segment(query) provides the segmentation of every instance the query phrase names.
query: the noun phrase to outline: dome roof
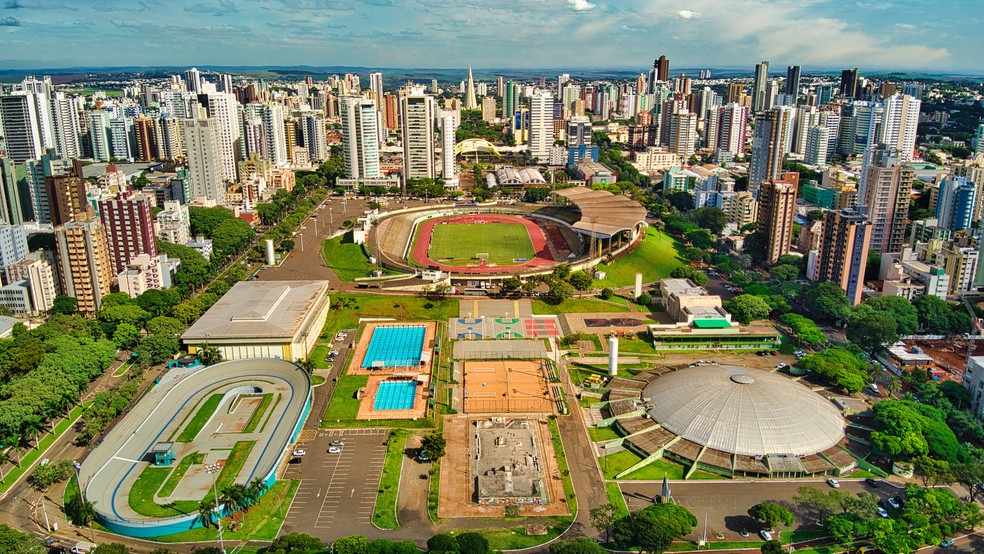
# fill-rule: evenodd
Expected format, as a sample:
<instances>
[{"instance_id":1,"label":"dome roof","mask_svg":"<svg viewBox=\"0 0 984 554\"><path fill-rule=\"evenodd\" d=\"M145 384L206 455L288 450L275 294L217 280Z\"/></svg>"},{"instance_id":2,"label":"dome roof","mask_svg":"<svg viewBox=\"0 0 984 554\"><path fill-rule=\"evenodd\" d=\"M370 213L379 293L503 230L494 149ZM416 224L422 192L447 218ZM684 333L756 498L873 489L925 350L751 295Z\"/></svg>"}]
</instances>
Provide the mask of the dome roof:
<instances>
[{"instance_id":1,"label":"dome roof","mask_svg":"<svg viewBox=\"0 0 984 554\"><path fill-rule=\"evenodd\" d=\"M654 406L649 411L652 418L666 429L686 439L711 448L741 455L791 454L799 456L815 454L836 445L844 436L845 421L829 400L780 374L734 366L705 365L665 374L651 382L641 395Z\"/></svg>"}]
</instances>

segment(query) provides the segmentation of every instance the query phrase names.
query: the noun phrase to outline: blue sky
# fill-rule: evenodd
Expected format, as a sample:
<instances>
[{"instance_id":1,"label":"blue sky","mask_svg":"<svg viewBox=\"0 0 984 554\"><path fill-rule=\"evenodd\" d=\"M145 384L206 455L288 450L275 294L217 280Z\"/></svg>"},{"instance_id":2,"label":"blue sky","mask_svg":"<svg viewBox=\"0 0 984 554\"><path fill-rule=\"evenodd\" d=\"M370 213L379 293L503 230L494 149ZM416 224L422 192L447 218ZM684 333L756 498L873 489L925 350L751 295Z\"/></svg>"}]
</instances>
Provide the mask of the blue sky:
<instances>
[{"instance_id":1,"label":"blue sky","mask_svg":"<svg viewBox=\"0 0 984 554\"><path fill-rule=\"evenodd\" d=\"M977 0L47 0L45 0L0 0L0 68L146 65L283 65L346 65L370 67L541 67L651 67L653 57L666 53L673 67L737 67L768 59L776 71L791 63L816 68L862 67L862 71L888 69L935 69L984 72L984 11Z\"/></svg>"}]
</instances>

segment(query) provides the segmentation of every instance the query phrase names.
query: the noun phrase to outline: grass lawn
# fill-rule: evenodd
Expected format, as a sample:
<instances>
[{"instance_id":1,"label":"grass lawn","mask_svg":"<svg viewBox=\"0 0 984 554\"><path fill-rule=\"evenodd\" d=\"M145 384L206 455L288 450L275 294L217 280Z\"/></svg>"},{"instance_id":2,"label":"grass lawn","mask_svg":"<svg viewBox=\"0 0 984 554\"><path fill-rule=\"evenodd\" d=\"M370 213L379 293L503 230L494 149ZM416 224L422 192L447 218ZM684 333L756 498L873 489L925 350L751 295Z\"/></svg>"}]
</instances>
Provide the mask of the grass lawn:
<instances>
[{"instance_id":1,"label":"grass lawn","mask_svg":"<svg viewBox=\"0 0 984 554\"><path fill-rule=\"evenodd\" d=\"M250 433L254 432L262 419L264 414L270 406L273 399L273 393L267 393L262 395L261 401L256 407L250 417L243 429L242 433Z\"/></svg>"},{"instance_id":2,"label":"grass lawn","mask_svg":"<svg viewBox=\"0 0 984 554\"><path fill-rule=\"evenodd\" d=\"M198 512L199 502L187 500L178 501L165 505L158 504L154 499L157 492L167 481L172 468L160 468L148 466L141 473L129 491L128 500L129 505L136 513L151 517L165 518Z\"/></svg>"},{"instance_id":3,"label":"grass lawn","mask_svg":"<svg viewBox=\"0 0 984 554\"><path fill-rule=\"evenodd\" d=\"M238 512L234 515L224 519L223 523L227 526L233 517L244 524L236 531L225 530L222 537L227 541L244 541L249 540L272 541L278 534L300 481L277 481L248 512ZM179 533L151 539L158 542L171 543L216 541L219 531L213 526L206 528L197 528Z\"/></svg>"},{"instance_id":4,"label":"grass lawn","mask_svg":"<svg viewBox=\"0 0 984 554\"><path fill-rule=\"evenodd\" d=\"M361 400L355 398L357 391L361 388L366 386L368 379L367 375L346 375L339 378L322 422L322 427L334 422L355 420Z\"/></svg>"},{"instance_id":5,"label":"grass lawn","mask_svg":"<svg viewBox=\"0 0 984 554\"><path fill-rule=\"evenodd\" d=\"M212 416L223 398L223 394L213 394L200 406L194 416L182 429L175 440L178 442L192 442L197 435Z\"/></svg>"},{"instance_id":6,"label":"grass lawn","mask_svg":"<svg viewBox=\"0 0 984 554\"><path fill-rule=\"evenodd\" d=\"M216 481L216 489L220 492L226 487L232 485L242 469L251 451L255 444L255 441L238 441L234 445L220 472Z\"/></svg>"},{"instance_id":7,"label":"grass lawn","mask_svg":"<svg viewBox=\"0 0 984 554\"><path fill-rule=\"evenodd\" d=\"M549 428L558 464L558 468L563 480L563 485L568 506L569 513L573 515L577 513L577 501L570 475L569 468L559 430L558 424L555 417L551 416L549 420Z\"/></svg>"},{"instance_id":8,"label":"grass lawn","mask_svg":"<svg viewBox=\"0 0 984 554\"><path fill-rule=\"evenodd\" d=\"M434 227L429 250L429 257L434 260L438 260L448 265L473 265L479 253L487 254L488 263L503 264L512 264L516 258L532 259L536 256L526 225L519 223L505 223L483 224L476 223L460 224L439 224Z\"/></svg>"},{"instance_id":9,"label":"grass lawn","mask_svg":"<svg viewBox=\"0 0 984 554\"><path fill-rule=\"evenodd\" d=\"M593 298L570 298L558 304L549 303L536 299L532 300L533 312L536 315L558 315L566 313L601 313L630 312L629 308L625 305L620 305L607 302Z\"/></svg>"},{"instance_id":10,"label":"grass lawn","mask_svg":"<svg viewBox=\"0 0 984 554\"><path fill-rule=\"evenodd\" d=\"M173 471L159 491L161 497L167 497L171 495L177 487L181 480L188 470L193 464L202 464L205 458L204 454L198 452L194 452L183 458L175 467Z\"/></svg>"},{"instance_id":11,"label":"grass lawn","mask_svg":"<svg viewBox=\"0 0 984 554\"><path fill-rule=\"evenodd\" d=\"M605 487L609 502L615 510L616 519L620 517L628 515L629 513L626 503L617 483L611 482L606 482Z\"/></svg>"},{"instance_id":12,"label":"grass lawn","mask_svg":"<svg viewBox=\"0 0 984 554\"><path fill-rule=\"evenodd\" d=\"M324 361L329 351L330 345L320 345L315 347L310 356L311 359L316 369L327 369L331 363Z\"/></svg>"},{"instance_id":13,"label":"grass lawn","mask_svg":"<svg viewBox=\"0 0 984 554\"><path fill-rule=\"evenodd\" d=\"M620 338L618 351L621 353L649 354L656 354L657 352L650 341L638 338L632 339Z\"/></svg>"},{"instance_id":14,"label":"grass lawn","mask_svg":"<svg viewBox=\"0 0 984 554\"><path fill-rule=\"evenodd\" d=\"M619 435L610 427L604 427L600 428L596 427L588 427L589 435L593 442L598 442L611 440L619 438Z\"/></svg>"},{"instance_id":15,"label":"grass lawn","mask_svg":"<svg viewBox=\"0 0 984 554\"><path fill-rule=\"evenodd\" d=\"M365 317L383 318L390 317L405 321L445 321L458 316L458 300L454 299L435 301L413 296L385 296L358 294L338 295L330 295L332 307L328 314L323 335L333 336L337 330L357 328L359 319Z\"/></svg>"},{"instance_id":16,"label":"grass lawn","mask_svg":"<svg viewBox=\"0 0 984 554\"><path fill-rule=\"evenodd\" d=\"M324 376L318 375L313 375L312 374L311 379L312 386L318 386L326 382L326 378Z\"/></svg>"},{"instance_id":17,"label":"grass lawn","mask_svg":"<svg viewBox=\"0 0 984 554\"><path fill-rule=\"evenodd\" d=\"M91 405L91 400L79 406L74 407L69 413L67 417L63 418L56 423L54 434L48 433L41 437L38 448L21 453L18 466L11 464L4 470L3 479L0 483L0 494L6 492L27 470L33 463L44 455L49 447L77 421L85 410Z\"/></svg>"},{"instance_id":18,"label":"grass lawn","mask_svg":"<svg viewBox=\"0 0 984 554\"><path fill-rule=\"evenodd\" d=\"M428 491L427 504L428 516L431 522L437 523L440 519L437 515L437 511L439 506L440 480L440 470L441 460L437 459L432 465L430 472L429 487Z\"/></svg>"},{"instance_id":19,"label":"grass lawn","mask_svg":"<svg viewBox=\"0 0 984 554\"><path fill-rule=\"evenodd\" d=\"M600 264L596 269L607 274L606 279L594 281L594 287L612 287L633 285L636 273L642 273L644 282L651 282L668 277L672 270L683 265L685 261L679 256L684 247L670 236L649 226L646 231L646 238L635 250L618 258L611 264Z\"/></svg>"},{"instance_id":20,"label":"grass lawn","mask_svg":"<svg viewBox=\"0 0 984 554\"><path fill-rule=\"evenodd\" d=\"M669 480L679 480L683 479L685 468L681 465L665 459L659 459L621 478L628 480L662 480L664 473ZM599 462L606 479L614 479L616 475L642 460L638 456L626 450L598 458Z\"/></svg>"},{"instance_id":21,"label":"grass lawn","mask_svg":"<svg viewBox=\"0 0 984 554\"><path fill-rule=\"evenodd\" d=\"M396 529L400 527L397 517L397 503L400 479L407 441L410 433L401 429L390 433L383 469L381 476L372 520L373 524L382 529Z\"/></svg>"},{"instance_id":22,"label":"grass lawn","mask_svg":"<svg viewBox=\"0 0 984 554\"><path fill-rule=\"evenodd\" d=\"M371 277L374 267L370 262L361 245L356 244L352 242L352 232L350 231L343 235L323 242L322 247L322 257L327 266L333 271L338 278L344 281L354 281L358 278ZM393 274L394 272L385 269L383 274Z\"/></svg>"},{"instance_id":23,"label":"grass lawn","mask_svg":"<svg viewBox=\"0 0 984 554\"><path fill-rule=\"evenodd\" d=\"M525 527L509 528L471 529L461 530L461 532L477 532L486 538L489 542L490 551L526 549L534 547L545 543L555 538L568 529L574 518L570 516L546 518L547 534L539 536L526 535Z\"/></svg>"},{"instance_id":24,"label":"grass lawn","mask_svg":"<svg viewBox=\"0 0 984 554\"><path fill-rule=\"evenodd\" d=\"M131 362L126 364L122 364L118 369L114 371L113 376L115 377L119 377L125 374L133 365Z\"/></svg>"}]
</instances>

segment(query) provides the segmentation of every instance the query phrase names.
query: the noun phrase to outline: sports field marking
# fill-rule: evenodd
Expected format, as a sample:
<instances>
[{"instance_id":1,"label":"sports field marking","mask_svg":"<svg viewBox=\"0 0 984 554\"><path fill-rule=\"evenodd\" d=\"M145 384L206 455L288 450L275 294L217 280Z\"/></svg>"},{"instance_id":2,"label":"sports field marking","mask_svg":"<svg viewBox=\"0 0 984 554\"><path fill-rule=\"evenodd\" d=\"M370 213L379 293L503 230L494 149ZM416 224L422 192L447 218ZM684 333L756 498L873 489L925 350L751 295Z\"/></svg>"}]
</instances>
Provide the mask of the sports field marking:
<instances>
[{"instance_id":1,"label":"sports field marking","mask_svg":"<svg viewBox=\"0 0 984 554\"><path fill-rule=\"evenodd\" d=\"M429 254L430 258L449 265L460 265L473 264L478 253L488 254L487 262L497 264L511 264L518 258L532 259L536 254L526 225L519 223L450 223L435 225L432 235Z\"/></svg>"}]
</instances>

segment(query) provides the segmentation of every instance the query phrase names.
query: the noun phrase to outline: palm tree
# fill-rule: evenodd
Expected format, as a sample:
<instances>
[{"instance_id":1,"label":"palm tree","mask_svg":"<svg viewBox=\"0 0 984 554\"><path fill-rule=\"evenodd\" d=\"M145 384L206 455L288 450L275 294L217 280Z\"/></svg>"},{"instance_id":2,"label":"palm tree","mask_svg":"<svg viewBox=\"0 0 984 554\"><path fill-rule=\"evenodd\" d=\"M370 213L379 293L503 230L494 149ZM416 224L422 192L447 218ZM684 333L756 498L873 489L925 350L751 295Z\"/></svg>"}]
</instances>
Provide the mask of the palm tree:
<instances>
[{"instance_id":1,"label":"palm tree","mask_svg":"<svg viewBox=\"0 0 984 554\"><path fill-rule=\"evenodd\" d=\"M91 527L92 522L96 519L96 514L93 502L89 501L86 497L83 491L81 495L75 496L67 507L66 511L75 525L89 528L94 543L95 541L94 532Z\"/></svg>"},{"instance_id":2,"label":"palm tree","mask_svg":"<svg viewBox=\"0 0 984 554\"><path fill-rule=\"evenodd\" d=\"M213 516L216 506L216 502L214 498L206 498L199 502L198 518L204 527L209 527L213 520Z\"/></svg>"},{"instance_id":3,"label":"palm tree","mask_svg":"<svg viewBox=\"0 0 984 554\"><path fill-rule=\"evenodd\" d=\"M297 365L307 373L311 374L315 368L314 360L310 357L303 359L298 358L295 362L296 366Z\"/></svg>"},{"instance_id":4,"label":"palm tree","mask_svg":"<svg viewBox=\"0 0 984 554\"><path fill-rule=\"evenodd\" d=\"M889 374L885 380L884 385L891 395L893 395L901 391L902 387L902 382L900 378L895 375Z\"/></svg>"},{"instance_id":5,"label":"palm tree","mask_svg":"<svg viewBox=\"0 0 984 554\"><path fill-rule=\"evenodd\" d=\"M222 355L218 348L214 346L204 345L199 345L198 358L203 365L208 366L213 365L222 361Z\"/></svg>"},{"instance_id":6,"label":"palm tree","mask_svg":"<svg viewBox=\"0 0 984 554\"><path fill-rule=\"evenodd\" d=\"M268 487L263 479L259 477L255 477L246 487L247 497L248 500L247 507L255 503L268 488Z\"/></svg>"},{"instance_id":7,"label":"palm tree","mask_svg":"<svg viewBox=\"0 0 984 554\"><path fill-rule=\"evenodd\" d=\"M223 489L219 499L219 503L224 504L228 513L234 513L244 507L247 503L246 492L246 486L239 484L234 484Z\"/></svg>"},{"instance_id":8,"label":"palm tree","mask_svg":"<svg viewBox=\"0 0 984 554\"><path fill-rule=\"evenodd\" d=\"M40 449L39 433L48 429L39 417L33 417L24 421L22 425L22 431L25 438L27 438L33 435L35 440L35 448Z\"/></svg>"}]
</instances>

